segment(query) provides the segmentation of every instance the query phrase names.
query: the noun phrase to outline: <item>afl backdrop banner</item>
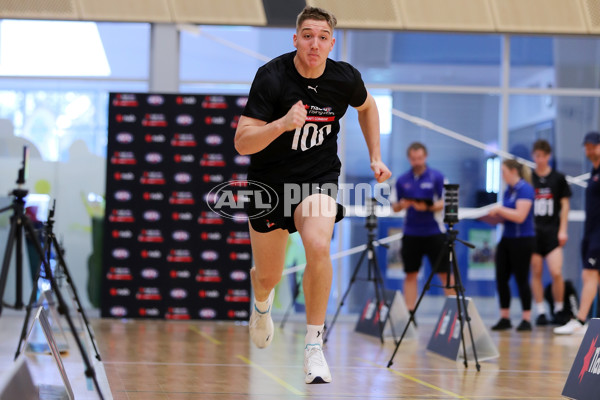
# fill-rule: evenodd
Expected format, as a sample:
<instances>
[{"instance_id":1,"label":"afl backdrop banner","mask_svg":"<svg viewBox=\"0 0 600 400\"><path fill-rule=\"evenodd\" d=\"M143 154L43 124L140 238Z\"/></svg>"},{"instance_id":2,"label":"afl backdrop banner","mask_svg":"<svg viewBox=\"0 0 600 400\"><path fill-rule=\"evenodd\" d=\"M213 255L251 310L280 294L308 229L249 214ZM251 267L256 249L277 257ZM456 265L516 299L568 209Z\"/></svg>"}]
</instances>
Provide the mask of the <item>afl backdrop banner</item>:
<instances>
[{"instance_id":1,"label":"afl backdrop banner","mask_svg":"<svg viewBox=\"0 0 600 400\"><path fill-rule=\"evenodd\" d=\"M239 117L247 101L246 96L110 93L107 156L106 199L103 252L102 317L135 318L247 320L249 316L251 251L247 219L243 207L229 207L234 211L224 214L210 206L216 188L234 182L242 186L247 180L248 156L241 156L234 150L234 135Z\"/></svg>"},{"instance_id":2,"label":"afl backdrop banner","mask_svg":"<svg viewBox=\"0 0 600 400\"><path fill-rule=\"evenodd\" d=\"M583 338L562 392L562 396L572 399L584 400L589 399L598 399L598 389L600 385L600 319L594 318L589 321L589 325Z\"/></svg>"}]
</instances>

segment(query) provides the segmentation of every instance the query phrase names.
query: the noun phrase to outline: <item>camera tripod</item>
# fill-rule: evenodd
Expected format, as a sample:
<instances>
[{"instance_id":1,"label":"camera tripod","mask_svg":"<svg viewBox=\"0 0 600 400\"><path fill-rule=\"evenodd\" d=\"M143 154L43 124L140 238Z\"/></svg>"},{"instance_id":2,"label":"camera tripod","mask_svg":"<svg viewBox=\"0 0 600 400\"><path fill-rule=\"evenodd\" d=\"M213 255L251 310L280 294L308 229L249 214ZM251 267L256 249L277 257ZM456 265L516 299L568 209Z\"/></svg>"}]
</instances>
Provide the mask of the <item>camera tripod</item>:
<instances>
[{"instance_id":1,"label":"camera tripod","mask_svg":"<svg viewBox=\"0 0 600 400\"><path fill-rule=\"evenodd\" d=\"M50 260L52 255L52 250L54 247L56 257L58 261L55 277L59 277L59 274L63 274L66 278L71 295L75 301L76 311L80 313L94 350L96 358L100 361L101 360L90 325L83 308L71 275L64 259L64 250L60 245L57 240L55 233L53 232L55 207L56 201L54 201L51 210L50 208L44 231L46 242L46 261ZM15 359L19 356L22 344L26 337L30 314L36 300L37 288L34 287L31 294L27 308L20 339L15 357ZM58 311L62 314L63 310L59 307Z\"/></svg>"},{"instance_id":2,"label":"camera tripod","mask_svg":"<svg viewBox=\"0 0 600 400\"><path fill-rule=\"evenodd\" d=\"M388 311L386 320L379 319L380 338L382 345L384 342L384 334L385 322L390 321L392 335L395 341L395 336L394 326L391 315L391 302L386 299L384 288L384 284L375 251L375 241L376 218L373 212L367 219L366 227L368 231L366 248L362 253L355 267L351 277L350 282L338 306L331 324L324 332L323 342L326 343L330 332L336 321L342 306L343 306L352 286L357 279L357 276L365 256L368 258L368 264L367 277L360 279L373 282L378 307L385 305ZM382 246L387 247L386 245L380 244Z\"/></svg>"},{"instance_id":3,"label":"camera tripod","mask_svg":"<svg viewBox=\"0 0 600 400\"><path fill-rule=\"evenodd\" d=\"M448 255L450 263L450 270L447 277L446 288L455 290L456 296L458 315L458 319L460 323L460 334L463 351L464 363L466 369L468 366L464 333L464 328L465 322L468 327L477 371L480 371L480 365L477 356L471 324L471 319L468 314L465 296L455 251L455 240L470 248L476 247L472 244L457 238L458 231L453 229L454 222L449 222L446 241L448 248ZM436 261L415 306L414 312L410 313L410 318L403 332L387 365L388 369L393 364L393 360L412 321L414 324L414 317L426 291L430 288L431 282L434 275L438 270L443 258L446 252L441 252ZM454 276L454 284L450 285L450 277Z\"/></svg>"}]
</instances>

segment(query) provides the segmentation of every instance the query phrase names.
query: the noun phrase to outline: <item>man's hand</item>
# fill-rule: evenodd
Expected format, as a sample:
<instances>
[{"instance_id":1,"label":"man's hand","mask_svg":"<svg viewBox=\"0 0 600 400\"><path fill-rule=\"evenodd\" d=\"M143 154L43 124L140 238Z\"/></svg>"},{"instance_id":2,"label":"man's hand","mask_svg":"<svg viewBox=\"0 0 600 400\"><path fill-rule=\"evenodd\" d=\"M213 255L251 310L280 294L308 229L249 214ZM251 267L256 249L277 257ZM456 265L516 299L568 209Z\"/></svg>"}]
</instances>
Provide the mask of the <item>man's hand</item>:
<instances>
[{"instance_id":1,"label":"man's hand","mask_svg":"<svg viewBox=\"0 0 600 400\"><path fill-rule=\"evenodd\" d=\"M559 247L560 246L564 246L568 240L568 234L565 232L563 232L559 231L558 236Z\"/></svg>"},{"instance_id":2,"label":"man's hand","mask_svg":"<svg viewBox=\"0 0 600 400\"><path fill-rule=\"evenodd\" d=\"M429 211L427 203L423 201L413 201L412 206L415 210L423 212L425 211Z\"/></svg>"},{"instance_id":3,"label":"man's hand","mask_svg":"<svg viewBox=\"0 0 600 400\"><path fill-rule=\"evenodd\" d=\"M306 109L301 100L300 100L292 106L288 112L282 119L282 121L285 131L292 131L303 126L306 121L307 113Z\"/></svg>"},{"instance_id":4,"label":"man's hand","mask_svg":"<svg viewBox=\"0 0 600 400\"><path fill-rule=\"evenodd\" d=\"M390 178L391 174L391 172L387 167L382 161L375 161L371 163L371 168L374 172L374 176L378 183L381 183L385 181Z\"/></svg>"}]
</instances>

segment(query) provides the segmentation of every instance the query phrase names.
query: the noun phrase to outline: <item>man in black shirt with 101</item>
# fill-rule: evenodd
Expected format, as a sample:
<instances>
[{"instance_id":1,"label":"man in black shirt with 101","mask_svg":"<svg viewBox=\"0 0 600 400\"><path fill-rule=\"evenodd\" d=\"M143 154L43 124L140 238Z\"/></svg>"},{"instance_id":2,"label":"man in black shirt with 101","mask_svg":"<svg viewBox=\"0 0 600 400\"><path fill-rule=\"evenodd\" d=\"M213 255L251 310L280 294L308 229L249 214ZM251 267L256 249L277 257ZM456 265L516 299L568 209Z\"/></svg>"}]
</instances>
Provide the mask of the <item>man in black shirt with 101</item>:
<instances>
[{"instance_id":1,"label":"man in black shirt with 101","mask_svg":"<svg viewBox=\"0 0 600 400\"><path fill-rule=\"evenodd\" d=\"M562 273L563 261L563 247L568 239L567 227L570 204L571 191L564 175L553 169L549 164L552 151L550 144L546 140L540 139L533 144L532 154L536 167L532 174L533 185L535 190L534 211L536 230L536 246L531 259L532 272L531 285L537 314L536 325L545 325L549 322L546 316L544 302L542 278L543 261L546 260L552 279L553 310L555 317L555 322L561 325L569 321L571 315L565 311L564 302L564 292L565 286Z\"/></svg>"},{"instance_id":2,"label":"man in black shirt with 101","mask_svg":"<svg viewBox=\"0 0 600 400\"><path fill-rule=\"evenodd\" d=\"M332 265L330 257L330 244L335 223L343 217L343 206L336 204L337 184L341 163L337 155L337 135L340 129L340 121L349 105L358 110L358 118L369 152L371 168L377 181L382 183L392 175L381 159L380 146L379 114L373 97L367 92L359 72L348 63L332 61L328 56L335 43L333 35L336 19L332 14L322 9L307 6L298 16L293 42L296 51L278 57L259 68L252 84L247 104L239 121L235 137L235 148L241 154L251 155L248 179L269 187L283 199L266 215L256 212L265 206L252 198L247 207L254 265L250 272L254 295L254 305L249 324L251 341L259 348L268 347L273 337L273 324L270 313L274 295L273 289L280 279L283 271L286 245L289 233L298 231L302 239L307 261L303 281L306 309L307 328L304 365L306 383L331 382L331 375L322 351L322 336L332 278ZM299 197L291 194L289 188L298 185L311 188Z\"/></svg>"}]
</instances>

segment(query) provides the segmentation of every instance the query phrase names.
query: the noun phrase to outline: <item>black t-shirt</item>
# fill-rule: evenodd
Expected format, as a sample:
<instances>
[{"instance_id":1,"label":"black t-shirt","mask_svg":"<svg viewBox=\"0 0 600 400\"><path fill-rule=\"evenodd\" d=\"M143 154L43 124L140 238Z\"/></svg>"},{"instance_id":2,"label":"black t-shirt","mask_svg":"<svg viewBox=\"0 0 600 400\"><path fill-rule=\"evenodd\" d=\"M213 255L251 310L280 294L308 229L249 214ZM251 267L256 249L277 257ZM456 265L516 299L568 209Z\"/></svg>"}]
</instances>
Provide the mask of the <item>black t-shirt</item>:
<instances>
[{"instance_id":1,"label":"black t-shirt","mask_svg":"<svg viewBox=\"0 0 600 400\"><path fill-rule=\"evenodd\" d=\"M600 232L600 167L591 170L591 176L588 181L585 193L585 210L586 216L584 228L585 235L588 235L593 232Z\"/></svg>"},{"instance_id":2,"label":"black t-shirt","mask_svg":"<svg viewBox=\"0 0 600 400\"><path fill-rule=\"evenodd\" d=\"M317 79L306 79L298 73L293 63L296 52L291 52L278 57L259 68L252 84L247 104L242 114L268 123L283 117L295 103L301 100L307 109L307 120L303 127L292 131L284 132L264 149L252 155L249 170L249 178L269 183L297 183L310 181L317 178L338 179L341 163L337 155L337 137L340 127L339 121L344 115L348 106L358 107L366 102L367 92L359 72L348 63L327 59L324 73Z\"/></svg>"},{"instance_id":3,"label":"black t-shirt","mask_svg":"<svg viewBox=\"0 0 600 400\"><path fill-rule=\"evenodd\" d=\"M560 224L561 199L571 197L572 193L570 187L567 182L564 175L552 169L549 174L543 177L538 176L533 170L532 175L533 185L535 190L534 211L536 229L558 229Z\"/></svg>"}]
</instances>

